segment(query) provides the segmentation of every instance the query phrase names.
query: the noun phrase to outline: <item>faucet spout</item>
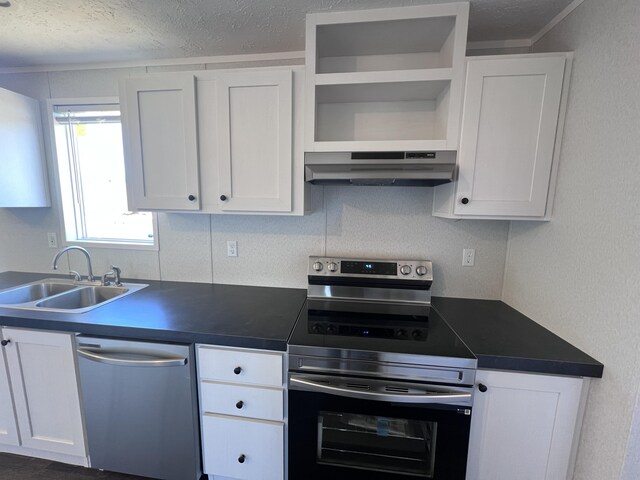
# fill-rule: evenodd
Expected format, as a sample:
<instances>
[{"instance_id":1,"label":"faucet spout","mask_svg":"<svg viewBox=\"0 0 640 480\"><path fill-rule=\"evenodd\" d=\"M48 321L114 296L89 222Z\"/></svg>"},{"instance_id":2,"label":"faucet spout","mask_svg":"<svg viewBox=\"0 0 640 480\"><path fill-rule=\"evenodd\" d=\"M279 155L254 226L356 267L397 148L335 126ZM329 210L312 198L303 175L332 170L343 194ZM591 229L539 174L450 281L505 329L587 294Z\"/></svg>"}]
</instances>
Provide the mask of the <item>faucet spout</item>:
<instances>
[{"instance_id":1,"label":"faucet spout","mask_svg":"<svg viewBox=\"0 0 640 480\"><path fill-rule=\"evenodd\" d=\"M89 253L85 248L78 246L69 246L57 252L53 259L52 266L52 270L57 270L58 266L57 265L60 257L65 253L71 250L77 250L81 252L85 255L87 262L88 275L87 278L89 282L95 281L95 277L93 275L91 260L91 257Z\"/></svg>"}]
</instances>

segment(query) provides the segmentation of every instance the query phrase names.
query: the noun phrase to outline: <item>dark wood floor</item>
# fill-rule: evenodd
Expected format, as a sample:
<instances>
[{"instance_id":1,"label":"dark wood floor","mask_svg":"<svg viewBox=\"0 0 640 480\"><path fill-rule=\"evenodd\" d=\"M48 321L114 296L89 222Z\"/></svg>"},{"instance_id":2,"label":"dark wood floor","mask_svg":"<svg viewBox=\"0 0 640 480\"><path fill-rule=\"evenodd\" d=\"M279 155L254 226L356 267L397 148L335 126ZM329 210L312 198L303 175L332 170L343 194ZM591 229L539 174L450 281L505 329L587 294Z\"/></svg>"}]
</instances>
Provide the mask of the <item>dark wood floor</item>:
<instances>
[{"instance_id":1,"label":"dark wood floor","mask_svg":"<svg viewBox=\"0 0 640 480\"><path fill-rule=\"evenodd\" d=\"M15 455L7 454L0 454L0 480L102 480L150 480L147 478L101 471L87 468L68 465L50 461Z\"/></svg>"}]
</instances>

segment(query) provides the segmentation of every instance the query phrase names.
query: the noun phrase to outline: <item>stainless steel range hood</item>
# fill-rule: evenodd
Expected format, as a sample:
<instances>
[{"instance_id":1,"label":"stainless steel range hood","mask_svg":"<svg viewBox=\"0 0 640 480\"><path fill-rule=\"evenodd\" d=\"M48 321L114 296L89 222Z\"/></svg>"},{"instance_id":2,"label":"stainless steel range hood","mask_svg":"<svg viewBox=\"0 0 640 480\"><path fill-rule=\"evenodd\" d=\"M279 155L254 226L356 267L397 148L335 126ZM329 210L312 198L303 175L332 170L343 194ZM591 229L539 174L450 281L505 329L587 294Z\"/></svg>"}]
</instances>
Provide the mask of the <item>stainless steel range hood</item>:
<instances>
[{"instance_id":1,"label":"stainless steel range hood","mask_svg":"<svg viewBox=\"0 0 640 480\"><path fill-rule=\"evenodd\" d=\"M305 181L315 184L372 185L395 186L433 186L451 182L454 176L456 160L456 151L440 151L438 152L364 152L342 153L321 153L309 152L305 153Z\"/></svg>"}]
</instances>

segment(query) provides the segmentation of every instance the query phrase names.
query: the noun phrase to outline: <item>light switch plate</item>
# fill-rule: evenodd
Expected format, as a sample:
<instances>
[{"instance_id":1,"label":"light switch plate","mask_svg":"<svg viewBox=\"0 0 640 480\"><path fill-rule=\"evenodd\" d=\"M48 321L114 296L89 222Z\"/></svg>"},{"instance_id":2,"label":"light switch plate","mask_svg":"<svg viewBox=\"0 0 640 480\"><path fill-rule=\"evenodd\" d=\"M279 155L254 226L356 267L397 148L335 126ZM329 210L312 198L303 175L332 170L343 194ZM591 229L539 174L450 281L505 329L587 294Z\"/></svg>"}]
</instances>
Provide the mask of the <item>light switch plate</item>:
<instances>
[{"instance_id":1,"label":"light switch plate","mask_svg":"<svg viewBox=\"0 0 640 480\"><path fill-rule=\"evenodd\" d=\"M57 235L55 232L49 232L48 234L47 232L48 247L53 249L54 248L58 248Z\"/></svg>"}]
</instances>

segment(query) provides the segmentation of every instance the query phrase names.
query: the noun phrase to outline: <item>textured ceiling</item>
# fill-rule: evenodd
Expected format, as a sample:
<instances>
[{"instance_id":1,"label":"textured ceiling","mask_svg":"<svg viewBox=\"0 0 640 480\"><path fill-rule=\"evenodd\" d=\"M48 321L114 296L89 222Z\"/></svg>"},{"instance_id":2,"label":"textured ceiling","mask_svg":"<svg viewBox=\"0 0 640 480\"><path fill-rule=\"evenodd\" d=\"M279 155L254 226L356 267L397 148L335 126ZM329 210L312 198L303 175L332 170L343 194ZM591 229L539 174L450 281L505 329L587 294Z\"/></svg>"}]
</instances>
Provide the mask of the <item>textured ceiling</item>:
<instances>
[{"instance_id":1,"label":"textured ceiling","mask_svg":"<svg viewBox=\"0 0 640 480\"><path fill-rule=\"evenodd\" d=\"M45 65L93 62L291 51L304 50L304 15L309 12L335 11L447 2L445 0L165 0L12 0L11 8L0 8L0 67ZM572 1L570 0L471 0L469 41L478 41L530 38Z\"/></svg>"}]
</instances>

